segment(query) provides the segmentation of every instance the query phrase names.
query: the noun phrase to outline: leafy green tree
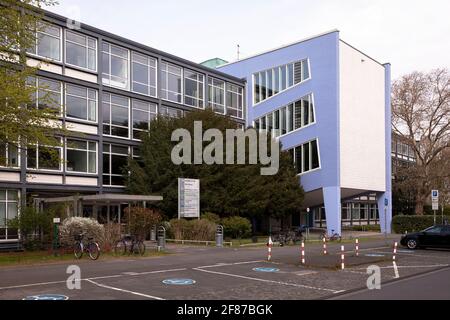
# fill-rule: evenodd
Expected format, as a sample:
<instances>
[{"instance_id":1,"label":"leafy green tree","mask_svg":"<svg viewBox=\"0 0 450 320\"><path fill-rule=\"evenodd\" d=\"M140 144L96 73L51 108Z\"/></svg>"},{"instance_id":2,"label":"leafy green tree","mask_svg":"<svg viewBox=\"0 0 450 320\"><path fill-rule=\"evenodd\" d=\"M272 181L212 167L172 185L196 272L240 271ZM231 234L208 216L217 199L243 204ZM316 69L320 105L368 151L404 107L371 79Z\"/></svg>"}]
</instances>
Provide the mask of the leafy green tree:
<instances>
[{"instance_id":1,"label":"leafy green tree","mask_svg":"<svg viewBox=\"0 0 450 320\"><path fill-rule=\"evenodd\" d=\"M60 144L60 140L53 138L58 129L62 135L65 131L57 122L60 110L53 107L57 102L53 100L49 93L45 93L45 87L41 88L38 108L35 101L36 89L32 80L40 66L34 68L27 65L26 49L33 47L36 43L36 32L46 26L42 22L42 7L57 4L52 0L0 0L0 149L8 143L10 148L22 149L28 143L38 143L49 146L55 146ZM5 154L0 154L3 159ZM0 162L5 162L1 157Z\"/></svg>"},{"instance_id":2,"label":"leafy green tree","mask_svg":"<svg viewBox=\"0 0 450 320\"><path fill-rule=\"evenodd\" d=\"M194 121L202 121L202 131L212 128L217 128L225 135L225 129L233 129L237 127L236 123L227 117L218 115L209 110L191 112L182 118L172 119L162 117L152 122L150 132L142 136L142 141L139 160L130 159L129 165L124 171L131 173L127 183L127 192L141 194L161 194L165 200L156 204L169 218L177 216L178 184L179 177L200 179L201 197L201 211L206 212L213 212L223 217L237 215L253 218L264 216L280 217L292 213L299 213L302 203L304 194L299 182L291 156L288 152L281 152L280 157L280 165L278 173L272 176L262 176L260 172L262 164L250 165L203 164L191 165L184 164L178 165L173 164L171 157L172 148L178 143L171 141L172 132L176 129L183 128L189 131L193 137ZM249 150L247 146L247 160ZM210 143L204 143L204 147Z\"/></svg>"}]
</instances>

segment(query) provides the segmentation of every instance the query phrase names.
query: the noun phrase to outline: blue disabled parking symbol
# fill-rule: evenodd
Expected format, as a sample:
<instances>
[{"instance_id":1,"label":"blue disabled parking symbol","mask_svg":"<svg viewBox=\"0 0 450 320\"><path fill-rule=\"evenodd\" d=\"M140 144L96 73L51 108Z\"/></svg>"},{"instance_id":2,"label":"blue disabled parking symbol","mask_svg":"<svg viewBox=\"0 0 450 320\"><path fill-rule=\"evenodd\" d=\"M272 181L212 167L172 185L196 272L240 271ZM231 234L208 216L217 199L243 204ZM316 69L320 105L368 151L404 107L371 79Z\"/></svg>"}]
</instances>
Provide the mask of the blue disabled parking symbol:
<instances>
[{"instance_id":1,"label":"blue disabled parking symbol","mask_svg":"<svg viewBox=\"0 0 450 320\"><path fill-rule=\"evenodd\" d=\"M280 270L276 268L260 267L256 267L258 268L254 268L253 270L259 272L277 272Z\"/></svg>"},{"instance_id":2,"label":"blue disabled parking symbol","mask_svg":"<svg viewBox=\"0 0 450 320\"><path fill-rule=\"evenodd\" d=\"M63 300L67 300L69 299L68 296L56 294L40 294L42 295L37 295L29 296L23 299L24 300L45 300L50 301Z\"/></svg>"},{"instance_id":3,"label":"blue disabled parking symbol","mask_svg":"<svg viewBox=\"0 0 450 320\"><path fill-rule=\"evenodd\" d=\"M176 278L172 279L168 279L161 281L165 284L170 285L192 285L196 283L196 281L192 279Z\"/></svg>"}]
</instances>

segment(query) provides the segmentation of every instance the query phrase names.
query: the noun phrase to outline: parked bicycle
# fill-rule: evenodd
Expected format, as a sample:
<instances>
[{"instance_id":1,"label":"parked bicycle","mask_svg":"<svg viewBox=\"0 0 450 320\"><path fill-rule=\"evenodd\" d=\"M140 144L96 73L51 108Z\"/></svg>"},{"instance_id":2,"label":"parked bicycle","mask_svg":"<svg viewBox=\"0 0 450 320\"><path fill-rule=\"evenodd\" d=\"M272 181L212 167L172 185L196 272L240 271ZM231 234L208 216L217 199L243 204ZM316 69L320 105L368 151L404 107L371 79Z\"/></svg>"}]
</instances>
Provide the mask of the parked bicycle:
<instances>
[{"instance_id":1,"label":"parked bicycle","mask_svg":"<svg viewBox=\"0 0 450 320\"><path fill-rule=\"evenodd\" d=\"M97 242L94 241L92 237L88 237L86 242L85 239L84 241L86 233L82 233L78 235L75 235L74 254L77 259L81 259L81 256L82 258L84 252L87 252L91 260L96 260L99 258L100 254L100 248Z\"/></svg>"},{"instance_id":2,"label":"parked bicycle","mask_svg":"<svg viewBox=\"0 0 450 320\"><path fill-rule=\"evenodd\" d=\"M144 255L146 249L144 243L141 239L136 236L132 235L124 235L121 239L117 241L114 248L114 252L116 255L135 254Z\"/></svg>"},{"instance_id":3,"label":"parked bicycle","mask_svg":"<svg viewBox=\"0 0 450 320\"><path fill-rule=\"evenodd\" d=\"M340 234L333 232L336 230L332 230L332 234L330 237L327 232L328 231L324 231L320 236L320 240L324 241L323 240L325 237L326 241L334 241L341 242L342 240L342 236Z\"/></svg>"},{"instance_id":4,"label":"parked bicycle","mask_svg":"<svg viewBox=\"0 0 450 320\"><path fill-rule=\"evenodd\" d=\"M278 243L280 247L281 246L287 245L291 243L295 244L303 239L303 237L301 229L297 228L294 229L281 231L273 235L273 242Z\"/></svg>"}]
</instances>

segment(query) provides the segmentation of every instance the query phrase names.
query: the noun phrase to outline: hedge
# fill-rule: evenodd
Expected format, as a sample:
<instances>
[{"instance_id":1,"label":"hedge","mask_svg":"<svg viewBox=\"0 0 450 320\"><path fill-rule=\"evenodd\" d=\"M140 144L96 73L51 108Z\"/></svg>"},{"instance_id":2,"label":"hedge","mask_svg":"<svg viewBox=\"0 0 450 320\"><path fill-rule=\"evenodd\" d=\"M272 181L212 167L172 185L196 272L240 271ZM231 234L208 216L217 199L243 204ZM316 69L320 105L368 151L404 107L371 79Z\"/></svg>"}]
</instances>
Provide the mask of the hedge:
<instances>
[{"instance_id":1,"label":"hedge","mask_svg":"<svg viewBox=\"0 0 450 320\"><path fill-rule=\"evenodd\" d=\"M433 225L434 223L434 215L426 215L420 216L416 215L412 216L404 215L398 215L393 217L392 222L392 228L395 233L415 232L423 230ZM436 215L436 223L439 224L442 222L442 215ZM450 222L450 216L444 216L444 220L446 219Z\"/></svg>"}]
</instances>

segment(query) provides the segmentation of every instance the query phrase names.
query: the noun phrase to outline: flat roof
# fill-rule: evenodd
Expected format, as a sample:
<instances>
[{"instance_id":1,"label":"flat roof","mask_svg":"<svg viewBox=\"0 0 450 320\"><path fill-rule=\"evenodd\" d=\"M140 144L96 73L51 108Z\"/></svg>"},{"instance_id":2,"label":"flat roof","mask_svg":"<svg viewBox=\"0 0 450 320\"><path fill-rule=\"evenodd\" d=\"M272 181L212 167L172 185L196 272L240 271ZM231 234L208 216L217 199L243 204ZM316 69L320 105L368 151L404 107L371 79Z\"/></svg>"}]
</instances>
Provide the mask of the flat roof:
<instances>
[{"instance_id":1,"label":"flat roof","mask_svg":"<svg viewBox=\"0 0 450 320\"><path fill-rule=\"evenodd\" d=\"M162 201L164 197L156 195L140 195L118 194L96 194L94 195L76 195L64 197L48 198L40 198L41 201L48 203L65 202L69 202L81 200L81 201L100 202L132 202L149 201L147 202L156 201Z\"/></svg>"}]
</instances>

